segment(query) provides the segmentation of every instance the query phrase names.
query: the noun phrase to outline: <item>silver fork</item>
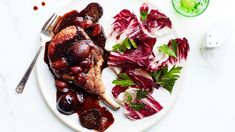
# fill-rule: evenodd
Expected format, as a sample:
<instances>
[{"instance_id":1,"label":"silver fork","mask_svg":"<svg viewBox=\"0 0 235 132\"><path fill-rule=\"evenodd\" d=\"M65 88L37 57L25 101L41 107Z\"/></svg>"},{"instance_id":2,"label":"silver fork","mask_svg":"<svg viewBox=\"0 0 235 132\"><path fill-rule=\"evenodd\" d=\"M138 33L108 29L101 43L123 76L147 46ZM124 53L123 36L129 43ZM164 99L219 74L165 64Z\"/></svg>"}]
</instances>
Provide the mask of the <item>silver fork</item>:
<instances>
[{"instance_id":1,"label":"silver fork","mask_svg":"<svg viewBox=\"0 0 235 132\"><path fill-rule=\"evenodd\" d=\"M46 42L51 40L54 35L53 31L52 31L54 27L57 23L58 16L55 12L46 22L43 26L40 32L40 37L41 45L36 54L33 60L25 73L23 77L17 86L16 89L15 89L17 93L22 93L29 77L34 66L38 58L38 55L39 57L41 51L45 45Z\"/></svg>"}]
</instances>

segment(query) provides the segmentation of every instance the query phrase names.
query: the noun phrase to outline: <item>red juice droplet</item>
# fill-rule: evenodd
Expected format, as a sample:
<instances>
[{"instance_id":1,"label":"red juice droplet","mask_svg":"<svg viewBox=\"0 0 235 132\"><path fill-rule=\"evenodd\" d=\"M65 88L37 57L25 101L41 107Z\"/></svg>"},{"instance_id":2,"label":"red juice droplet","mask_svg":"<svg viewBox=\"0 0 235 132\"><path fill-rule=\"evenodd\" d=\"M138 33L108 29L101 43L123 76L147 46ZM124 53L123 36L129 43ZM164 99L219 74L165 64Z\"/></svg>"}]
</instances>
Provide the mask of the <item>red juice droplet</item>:
<instances>
[{"instance_id":1,"label":"red juice droplet","mask_svg":"<svg viewBox=\"0 0 235 132\"><path fill-rule=\"evenodd\" d=\"M38 8L39 7L35 6L34 5L33 10L37 11L35 10L38 10Z\"/></svg>"},{"instance_id":2,"label":"red juice droplet","mask_svg":"<svg viewBox=\"0 0 235 132\"><path fill-rule=\"evenodd\" d=\"M43 6L47 5L46 4L44 1L40 4Z\"/></svg>"}]
</instances>

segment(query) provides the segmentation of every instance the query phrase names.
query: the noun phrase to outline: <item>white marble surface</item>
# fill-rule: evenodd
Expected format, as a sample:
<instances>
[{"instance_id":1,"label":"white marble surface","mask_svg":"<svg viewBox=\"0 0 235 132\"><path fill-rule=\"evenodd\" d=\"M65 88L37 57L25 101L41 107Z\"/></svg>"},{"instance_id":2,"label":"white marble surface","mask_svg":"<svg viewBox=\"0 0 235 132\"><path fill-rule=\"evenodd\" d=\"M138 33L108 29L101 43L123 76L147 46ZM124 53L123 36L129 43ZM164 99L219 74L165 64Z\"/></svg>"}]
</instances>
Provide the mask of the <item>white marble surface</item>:
<instances>
[{"instance_id":1,"label":"white marble surface","mask_svg":"<svg viewBox=\"0 0 235 132\"><path fill-rule=\"evenodd\" d=\"M168 131L183 132L222 132L235 132L235 88L234 84L235 78L235 58L235 34L223 45L218 48L210 50L206 50L203 55L200 48L204 41L206 32L217 22L231 22L235 28L234 0L211 0L210 4L205 13L200 16L193 18L185 18L175 13L171 5L171 0L149 0L159 6L172 20L174 25L180 36L184 36L188 38L191 46L190 56L185 71L185 79L182 90L174 106L167 116L154 126L147 131L152 132L164 132ZM55 11L65 4L73 0L44 0L48 4L44 7L40 6L41 0L0 0L0 34L1 38L0 49L0 72L4 78L0 77L0 132L25 132L30 131L37 132L46 131L69 132L72 130L60 122L50 111L46 105L39 91L35 74L34 71L29 80L23 95L17 95L14 90L17 84L21 78L37 50L39 46L39 32L42 25L47 18ZM39 5L39 10L36 12L32 9L34 5ZM6 83L1 83L1 80Z\"/></svg>"}]
</instances>

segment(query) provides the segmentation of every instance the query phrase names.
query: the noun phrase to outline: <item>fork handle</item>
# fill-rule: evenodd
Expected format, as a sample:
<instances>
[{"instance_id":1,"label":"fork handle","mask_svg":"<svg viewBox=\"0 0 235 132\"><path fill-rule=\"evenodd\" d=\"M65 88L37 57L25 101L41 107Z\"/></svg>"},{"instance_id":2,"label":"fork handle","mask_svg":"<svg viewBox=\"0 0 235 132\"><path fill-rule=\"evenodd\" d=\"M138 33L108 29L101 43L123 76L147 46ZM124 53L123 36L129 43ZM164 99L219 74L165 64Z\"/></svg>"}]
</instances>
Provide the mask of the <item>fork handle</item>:
<instances>
[{"instance_id":1,"label":"fork handle","mask_svg":"<svg viewBox=\"0 0 235 132\"><path fill-rule=\"evenodd\" d=\"M15 90L17 93L22 93L29 77L34 66L37 60L39 55L40 55L40 53L43 48L43 46L40 46L40 47L37 52L37 53L34 58L30 65L25 73L23 77L17 86Z\"/></svg>"}]
</instances>

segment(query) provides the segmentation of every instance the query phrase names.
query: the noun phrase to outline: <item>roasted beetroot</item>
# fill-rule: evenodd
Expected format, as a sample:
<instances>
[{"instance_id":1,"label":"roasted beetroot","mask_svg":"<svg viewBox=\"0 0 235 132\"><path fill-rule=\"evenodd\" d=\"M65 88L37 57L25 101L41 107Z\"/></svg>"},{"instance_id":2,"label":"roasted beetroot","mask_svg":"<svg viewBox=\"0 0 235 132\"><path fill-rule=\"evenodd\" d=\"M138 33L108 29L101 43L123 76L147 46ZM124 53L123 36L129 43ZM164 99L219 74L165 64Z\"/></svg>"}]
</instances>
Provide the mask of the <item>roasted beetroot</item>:
<instances>
[{"instance_id":1,"label":"roasted beetroot","mask_svg":"<svg viewBox=\"0 0 235 132\"><path fill-rule=\"evenodd\" d=\"M85 58L88 57L89 54L91 49L89 45L88 46L87 41L79 41L77 42L76 42L69 48L67 52L67 57L68 55L69 60L72 64L77 63L78 63Z\"/></svg>"},{"instance_id":2,"label":"roasted beetroot","mask_svg":"<svg viewBox=\"0 0 235 132\"><path fill-rule=\"evenodd\" d=\"M102 17L103 13L103 8L97 3L90 3L85 9L81 11L82 16L87 16L91 17L94 22L96 22Z\"/></svg>"},{"instance_id":3,"label":"roasted beetroot","mask_svg":"<svg viewBox=\"0 0 235 132\"><path fill-rule=\"evenodd\" d=\"M100 124L101 126L101 121L102 117L100 111L96 109L90 109L81 113L79 119L82 126L87 128L90 129L95 129L99 128Z\"/></svg>"},{"instance_id":4,"label":"roasted beetroot","mask_svg":"<svg viewBox=\"0 0 235 132\"><path fill-rule=\"evenodd\" d=\"M70 92L65 94L61 96L60 96L57 102L57 109L62 113L67 115L71 115L71 114L75 113L78 106L78 104L76 94L72 93L74 92Z\"/></svg>"}]
</instances>

